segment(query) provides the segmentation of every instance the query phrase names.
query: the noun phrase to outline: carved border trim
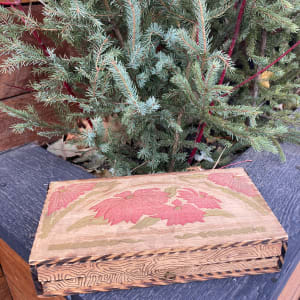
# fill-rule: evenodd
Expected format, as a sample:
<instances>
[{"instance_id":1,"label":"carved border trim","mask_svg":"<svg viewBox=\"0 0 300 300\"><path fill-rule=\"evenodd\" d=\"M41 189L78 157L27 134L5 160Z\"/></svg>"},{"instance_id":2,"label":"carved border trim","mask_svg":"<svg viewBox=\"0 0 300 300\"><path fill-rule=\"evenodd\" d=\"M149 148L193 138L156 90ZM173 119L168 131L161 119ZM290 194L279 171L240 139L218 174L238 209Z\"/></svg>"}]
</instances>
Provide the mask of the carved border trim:
<instances>
[{"instance_id":1,"label":"carved border trim","mask_svg":"<svg viewBox=\"0 0 300 300\"><path fill-rule=\"evenodd\" d=\"M261 244L273 244L282 242L283 243L287 242L287 238L270 239L239 242L211 245L206 245L199 247L188 248L182 249L172 249L150 250L132 253L109 254L101 256L70 257L62 259L58 257L52 258L42 261L31 261L30 265L37 268L42 265L48 265L46 266L54 265L58 265L79 263L83 263L89 261L94 261L92 262L101 261L115 260L126 259L159 256L164 255L185 253L220 249L238 247L242 247Z\"/></svg>"},{"instance_id":2,"label":"carved border trim","mask_svg":"<svg viewBox=\"0 0 300 300\"><path fill-rule=\"evenodd\" d=\"M168 278L163 279L159 278L155 279L155 278L140 283L129 285L131 284L121 284L117 286L106 287L84 288L74 288L61 292L45 293L44 295L42 284L38 281L37 276L37 266L30 266L33 278L38 295L43 295L44 297L61 296L65 296L73 294L84 293L88 293L100 291L110 291L116 289L127 289L137 287L149 287L155 285L167 285L173 283L185 283L193 281L203 281L211 279L220 279L230 277L239 277L247 275L256 275L260 274L278 272L281 268L284 262L284 258L286 253L288 244L286 239L270 239L253 243L249 242L238 243L232 244L231 243L232 247L244 246L252 245L261 243L266 244L272 244L282 242L281 254L278 258L278 263L276 267L257 268L241 270L237 270L222 272L218 272L199 274L180 276L171 276ZM173 253L181 253L195 251L204 251L210 249L214 249L217 245L211 248L201 249L195 249L191 250L183 251L160 253L158 255L170 254ZM138 257L136 255L130 257Z\"/></svg>"}]
</instances>

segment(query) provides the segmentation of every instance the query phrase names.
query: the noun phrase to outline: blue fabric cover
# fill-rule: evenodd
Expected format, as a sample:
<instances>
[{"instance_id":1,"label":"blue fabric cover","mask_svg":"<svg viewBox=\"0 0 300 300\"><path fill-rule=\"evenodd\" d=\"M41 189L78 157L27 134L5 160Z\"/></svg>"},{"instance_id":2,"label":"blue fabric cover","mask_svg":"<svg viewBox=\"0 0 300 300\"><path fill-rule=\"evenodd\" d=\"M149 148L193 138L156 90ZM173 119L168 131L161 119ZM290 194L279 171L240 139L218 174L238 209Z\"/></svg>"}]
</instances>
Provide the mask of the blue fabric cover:
<instances>
[{"instance_id":1,"label":"blue fabric cover","mask_svg":"<svg viewBox=\"0 0 300 300\"><path fill-rule=\"evenodd\" d=\"M78 167L73 165L54 155L42 148L34 144L29 144L24 146L0 153L0 237L26 261L28 260L47 192L49 183L53 181L79 179L91 178L93 176Z\"/></svg>"}]
</instances>

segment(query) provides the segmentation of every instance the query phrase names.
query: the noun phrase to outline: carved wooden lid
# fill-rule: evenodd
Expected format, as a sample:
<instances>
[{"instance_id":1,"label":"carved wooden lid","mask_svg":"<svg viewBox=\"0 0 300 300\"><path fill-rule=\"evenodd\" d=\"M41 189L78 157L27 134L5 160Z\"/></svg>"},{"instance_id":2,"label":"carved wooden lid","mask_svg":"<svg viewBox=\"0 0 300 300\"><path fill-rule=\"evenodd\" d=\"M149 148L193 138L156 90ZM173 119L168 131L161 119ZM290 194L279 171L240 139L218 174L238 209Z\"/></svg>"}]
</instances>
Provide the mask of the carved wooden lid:
<instances>
[{"instance_id":1,"label":"carved wooden lid","mask_svg":"<svg viewBox=\"0 0 300 300\"><path fill-rule=\"evenodd\" d=\"M101 179L81 180L58 182L51 183L36 235L30 258L30 264L52 262L72 258L88 257L92 259L103 258L107 256L129 253L148 253L176 249L182 249L212 245L224 245L229 247L235 243L250 241L265 241L269 239L286 239L287 235L277 220L255 186L242 168L233 169L134 176Z\"/></svg>"}]
</instances>

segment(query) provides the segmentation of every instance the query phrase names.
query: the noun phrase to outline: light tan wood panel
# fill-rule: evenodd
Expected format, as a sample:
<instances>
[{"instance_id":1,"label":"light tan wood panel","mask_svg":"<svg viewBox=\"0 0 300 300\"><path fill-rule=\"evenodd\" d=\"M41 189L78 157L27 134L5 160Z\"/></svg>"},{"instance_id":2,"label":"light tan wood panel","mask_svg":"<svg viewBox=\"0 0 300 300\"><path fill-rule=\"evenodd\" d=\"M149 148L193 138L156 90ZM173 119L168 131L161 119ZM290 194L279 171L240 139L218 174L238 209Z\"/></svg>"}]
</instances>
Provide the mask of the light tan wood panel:
<instances>
[{"instance_id":1,"label":"light tan wood panel","mask_svg":"<svg viewBox=\"0 0 300 300\"><path fill-rule=\"evenodd\" d=\"M40 262L82 257L99 257L113 254L118 257L123 252L127 258L137 252L141 255L160 252L179 251L183 249L207 247L213 248L223 248L235 246L240 243L255 245L266 239L271 240L286 239L287 235L243 169L234 169L133 176L51 183L40 221L30 258L30 263L34 265ZM174 204L179 205L177 210ZM220 177L224 181L218 181Z\"/></svg>"}]
</instances>

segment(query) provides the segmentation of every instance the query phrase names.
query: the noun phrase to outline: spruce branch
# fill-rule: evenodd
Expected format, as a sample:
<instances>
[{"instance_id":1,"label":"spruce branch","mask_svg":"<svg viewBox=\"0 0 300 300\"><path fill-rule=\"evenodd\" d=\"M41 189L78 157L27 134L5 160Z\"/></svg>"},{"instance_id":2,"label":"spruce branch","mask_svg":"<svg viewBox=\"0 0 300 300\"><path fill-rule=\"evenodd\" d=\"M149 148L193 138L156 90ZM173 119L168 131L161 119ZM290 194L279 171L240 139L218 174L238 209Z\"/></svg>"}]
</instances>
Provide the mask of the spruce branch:
<instances>
[{"instance_id":1,"label":"spruce branch","mask_svg":"<svg viewBox=\"0 0 300 300\"><path fill-rule=\"evenodd\" d=\"M271 11L265 7L259 6L260 5L256 6L256 10L259 12L263 19L267 20L267 19L271 21L280 28L284 28L294 33L298 32L299 28L298 25L293 23L290 19L280 15L276 13Z\"/></svg>"},{"instance_id":2,"label":"spruce branch","mask_svg":"<svg viewBox=\"0 0 300 300\"><path fill-rule=\"evenodd\" d=\"M101 68L98 66L99 64L100 57L103 52L103 49L105 45L109 41L108 38L105 38L104 40L97 51L96 59L95 64L96 73L95 76L94 81L92 85L93 85L93 97L97 96L96 95L97 82Z\"/></svg>"},{"instance_id":3,"label":"spruce branch","mask_svg":"<svg viewBox=\"0 0 300 300\"><path fill-rule=\"evenodd\" d=\"M267 34L266 30L263 30L262 35L261 47L260 52L260 56L264 58L266 45L267 39ZM256 79L254 83L253 92L253 101L252 105L255 106L256 104L256 100L258 96L258 92L259 88L258 83L258 77L256 77ZM257 71L259 72L261 69L260 65L259 67L258 65Z\"/></svg>"},{"instance_id":4,"label":"spruce branch","mask_svg":"<svg viewBox=\"0 0 300 300\"><path fill-rule=\"evenodd\" d=\"M110 12L110 15L107 15L109 18L109 20L113 26L113 29L117 38L119 41L121 48L124 48L124 42L123 37L120 31L119 27L115 21L114 18L110 18L110 16L113 17L115 16L112 14L111 13L112 12L111 9L110 5L107 0L104 0L104 4L107 10Z\"/></svg>"},{"instance_id":5,"label":"spruce branch","mask_svg":"<svg viewBox=\"0 0 300 300\"><path fill-rule=\"evenodd\" d=\"M185 21L190 23L195 24L195 21L192 20L187 18L182 15L175 12L170 8L172 7L168 5L163 1L165 0L159 0L159 1L164 8L166 8L167 11L171 14Z\"/></svg>"},{"instance_id":6,"label":"spruce branch","mask_svg":"<svg viewBox=\"0 0 300 300\"><path fill-rule=\"evenodd\" d=\"M258 72L248 78L242 82L237 85L233 87L233 91L238 89L258 76L267 70L282 59L283 58L294 49L299 45L300 45L300 40L295 43L295 44L282 54L276 59L271 63L264 68L262 69ZM229 94L225 94L222 96L226 96Z\"/></svg>"},{"instance_id":7,"label":"spruce branch","mask_svg":"<svg viewBox=\"0 0 300 300\"><path fill-rule=\"evenodd\" d=\"M175 134L174 143L172 148L171 157L171 161L169 167L169 172L173 172L174 170L176 158L176 155L178 150L179 142L179 133L177 130ZM182 118L184 111L184 109L182 109L178 115L177 119L177 123L178 127L181 127Z\"/></svg>"},{"instance_id":8,"label":"spruce branch","mask_svg":"<svg viewBox=\"0 0 300 300\"><path fill-rule=\"evenodd\" d=\"M213 10L209 12L209 20L219 18L224 15L227 11L229 9L233 6L235 5L235 1L229 0L225 0L224 3L221 4L220 7Z\"/></svg>"},{"instance_id":9,"label":"spruce branch","mask_svg":"<svg viewBox=\"0 0 300 300\"><path fill-rule=\"evenodd\" d=\"M113 29L120 44L121 48L124 48L124 42L123 37L118 26L114 20L111 20L111 22L113 25Z\"/></svg>"},{"instance_id":10,"label":"spruce branch","mask_svg":"<svg viewBox=\"0 0 300 300\"><path fill-rule=\"evenodd\" d=\"M124 0L125 9L126 9L127 20L127 24L128 28L132 28L132 30L129 35L129 40L131 44L131 48L133 52L134 51L137 41L139 37L140 17L141 12L139 2L135 0Z\"/></svg>"},{"instance_id":11,"label":"spruce branch","mask_svg":"<svg viewBox=\"0 0 300 300\"><path fill-rule=\"evenodd\" d=\"M203 51L203 53L207 53L209 50L210 45L209 44L209 39L208 34L209 36L210 28L208 22L208 17L206 5L205 1L201 0L193 0L193 5L195 9L197 21L198 27L199 25L199 30L197 36L197 42L200 46Z\"/></svg>"},{"instance_id":12,"label":"spruce branch","mask_svg":"<svg viewBox=\"0 0 300 300\"><path fill-rule=\"evenodd\" d=\"M234 35L233 36L228 53L228 56L231 57L237 40L239 35L240 29L245 8L246 4L246 0L243 0L243 1L240 6L239 12L237 20L235 27ZM222 84L224 80L226 72L226 68L224 68L221 75L219 82L219 84Z\"/></svg>"},{"instance_id":13,"label":"spruce branch","mask_svg":"<svg viewBox=\"0 0 300 300\"><path fill-rule=\"evenodd\" d=\"M50 55L47 48L46 47L36 30L33 30L31 33L37 41L41 49L42 49L45 56L50 56ZM75 95L72 90L72 89L68 83L67 82L63 82L63 86L65 87L67 91L70 95L75 96ZM22 6L20 1L16 1L17 5L16 8L21 11L25 14L24 8ZM26 22L23 16L21 16L21 19L26 26ZM12 6L13 8L13 5Z\"/></svg>"},{"instance_id":14,"label":"spruce branch","mask_svg":"<svg viewBox=\"0 0 300 300\"><path fill-rule=\"evenodd\" d=\"M49 56L49 54L45 45L39 36L39 35L36 30L33 30L31 33L37 41L41 49L42 49L45 56ZM22 6L20 1L17 2L16 7L13 5L11 5L12 10L13 9L17 9L22 12L25 14L19 16L25 26L26 24L26 16L24 8Z\"/></svg>"},{"instance_id":15,"label":"spruce branch","mask_svg":"<svg viewBox=\"0 0 300 300\"><path fill-rule=\"evenodd\" d=\"M204 158L200 166L212 168L214 163L205 159L217 160L221 152L219 147L226 148L218 165L228 164L231 156L238 150L252 145L256 151L264 149L279 154L278 141L300 142L300 135L295 129L299 121L288 116L299 104L300 96L296 94L299 88L297 52L291 53L283 58L279 64L272 66L273 78L271 87L257 96L258 105L250 106L252 96L248 89L239 89L231 96L233 82L240 83L269 64L288 48L287 44L295 40L296 35L292 34L287 24L298 24L297 8L283 8L288 0L277 0L264 3L260 0L251 2L244 9L242 23L236 24L243 9L243 1L222 0L211 2L200 0L102 0L78 0L48 1L44 3L43 21L39 22L29 13L25 13L16 8L0 8L0 51L11 58L6 63L15 69L27 64L33 65L34 75L43 77L31 84L37 101L52 107L61 127L38 133L47 136L60 132L76 133L80 140L75 142L83 146L94 145L90 165L97 161L93 169L98 168L99 158L111 167L114 175L127 175L132 172L139 173L186 169L187 149L194 151L198 148ZM37 118L33 110L29 107L24 111L14 112L29 118L17 126L16 130L35 129L35 125L50 126ZM53 49L43 47L44 36L58 45L66 41L75 51L68 55L60 55ZM35 47L29 47L20 39L27 30L37 42ZM265 46L265 56L257 47L259 40L262 48L262 37L259 33L267 31L268 42ZM77 120L91 118L92 126L88 126L79 133ZM222 49L230 49L234 43L234 53L237 66L235 70L229 54L225 54ZM228 84L218 84L223 70L227 71ZM262 23L262 12L258 6L262 6L274 19L264 14ZM282 16L286 22L280 27L279 21ZM38 32L39 36L33 36L32 31ZM257 65L257 70L253 72L253 65ZM232 31L230 39L226 36Z\"/></svg>"},{"instance_id":16,"label":"spruce branch","mask_svg":"<svg viewBox=\"0 0 300 300\"><path fill-rule=\"evenodd\" d=\"M239 12L237 20L235 27L235 31L232 40L229 50L228 56L231 57L236 41L238 38L241 24L243 16L246 3L246 0L242 0L244 1L241 3ZM204 121L203 123L200 121L198 126L199 130L195 140L195 143L200 143L203 135L204 129L206 127L206 123ZM188 160L188 163L191 164L196 153L197 149L195 146L191 153ZM226 71L226 67L225 67L222 72L219 82L219 84L222 84L225 77ZM211 106L213 106L215 102L211 102ZM200 5L201 7L201 3L200 0L198 0ZM201 8L200 11L202 11Z\"/></svg>"}]
</instances>

